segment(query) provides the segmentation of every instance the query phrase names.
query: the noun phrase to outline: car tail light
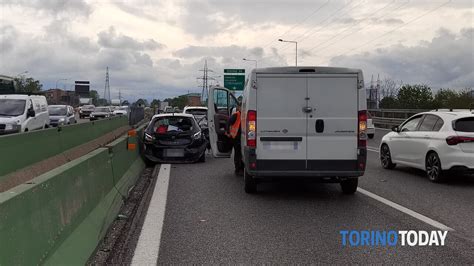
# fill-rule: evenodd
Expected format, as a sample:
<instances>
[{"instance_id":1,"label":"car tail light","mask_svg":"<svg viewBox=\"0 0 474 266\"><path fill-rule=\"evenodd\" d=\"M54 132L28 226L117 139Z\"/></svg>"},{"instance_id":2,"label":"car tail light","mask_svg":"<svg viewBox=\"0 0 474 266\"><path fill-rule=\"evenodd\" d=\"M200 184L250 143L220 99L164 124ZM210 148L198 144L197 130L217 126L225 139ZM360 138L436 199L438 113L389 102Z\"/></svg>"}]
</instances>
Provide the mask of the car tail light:
<instances>
[{"instance_id":1,"label":"car tail light","mask_svg":"<svg viewBox=\"0 0 474 266\"><path fill-rule=\"evenodd\" d=\"M450 136L446 138L446 140L447 144L451 146L454 145L458 145L456 144L463 143L474 142L474 137L458 136Z\"/></svg>"},{"instance_id":2,"label":"car tail light","mask_svg":"<svg viewBox=\"0 0 474 266\"><path fill-rule=\"evenodd\" d=\"M256 140L257 136L256 129L256 120L257 114L256 116L256 111L250 110L249 110L247 114L247 145L248 147L255 148L256 146Z\"/></svg>"},{"instance_id":3,"label":"car tail light","mask_svg":"<svg viewBox=\"0 0 474 266\"><path fill-rule=\"evenodd\" d=\"M166 134L166 133L168 129L169 128L165 125L160 125L157 129L156 133L157 132L159 134Z\"/></svg>"},{"instance_id":4,"label":"car tail light","mask_svg":"<svg viewBox=\"0 0 474 266\"><path fill-rule=\"evenodd\" d=\"M358 146L361 147L366 147L367 143L367 112L366 110L362 110L358 112Z\"/></svg>"}]
</instances>

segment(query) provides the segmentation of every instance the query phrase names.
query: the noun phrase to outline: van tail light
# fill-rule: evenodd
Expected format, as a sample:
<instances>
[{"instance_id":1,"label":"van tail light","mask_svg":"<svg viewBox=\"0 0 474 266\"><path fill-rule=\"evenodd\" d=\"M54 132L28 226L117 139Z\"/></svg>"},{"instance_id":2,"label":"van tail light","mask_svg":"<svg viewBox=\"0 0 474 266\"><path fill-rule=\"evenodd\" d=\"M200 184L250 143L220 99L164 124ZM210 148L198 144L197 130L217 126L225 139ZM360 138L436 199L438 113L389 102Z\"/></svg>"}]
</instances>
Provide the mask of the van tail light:
<instances>
[{"instance_id":1,"label":"van tail light","mask_svg":"<svg viewBox=\"0 0 474 266\"><path fill-rule=\"evenodd\" d=\"M257 119L256 111L250 110L249 110L247 114L247 130L246 134L247 140L247 146L251 148L256 148L257 131L256 130L257 125L256 124L256 117Z\"/></svg>"},{"instance_id":2,"label":"van tail light","mask_svg":"<svg viewBox=\"0 0 474 266\"><path fill-rule=\"evenodd\" d=\"M474 142L474 137L458 136L450 136L446 138L446 140L447 144L451 146L456 145L460 143L463 143Z\"/></svg>"},{"instance_id":3,"label":"van tail light","mask_svg":"<svg viewBox=\"0 0 474 266\"><path fill-rule=\"evenodd\" d=\"M367 112L366 110L362 110L358 112L358 146L359 148L364 147L364 149L367 145Z\"/></svg>"}]
</instances>

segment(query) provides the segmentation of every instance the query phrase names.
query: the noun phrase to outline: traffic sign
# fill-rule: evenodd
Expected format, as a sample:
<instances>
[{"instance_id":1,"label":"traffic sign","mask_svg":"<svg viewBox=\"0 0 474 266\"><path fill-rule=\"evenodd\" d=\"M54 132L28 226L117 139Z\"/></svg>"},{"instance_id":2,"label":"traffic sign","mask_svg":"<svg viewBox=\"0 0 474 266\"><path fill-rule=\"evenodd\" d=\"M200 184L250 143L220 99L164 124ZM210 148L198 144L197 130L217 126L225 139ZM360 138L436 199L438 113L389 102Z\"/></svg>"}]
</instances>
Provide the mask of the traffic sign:
<instances>
[{"instance_id":1,"label":"traffic sign","mask_svg":"<svg viewBox=\"0 0 474 266\"><path fill-rule=\"evenodd\" d=\"M224 87L231 90L238 91L243 91L244 89L245 80L245 76L243 75L224 75Z\"/></svg>"},{"instance_id":2,"label":"traffic sign","mask_svg":"<svg viewBox=\"0 0 474 266\"><path fill-rule=\"evenodd\" d=\"M245 74L245 69L224 69L224 73L242 74Z\"/></svg>"}]
</instances>

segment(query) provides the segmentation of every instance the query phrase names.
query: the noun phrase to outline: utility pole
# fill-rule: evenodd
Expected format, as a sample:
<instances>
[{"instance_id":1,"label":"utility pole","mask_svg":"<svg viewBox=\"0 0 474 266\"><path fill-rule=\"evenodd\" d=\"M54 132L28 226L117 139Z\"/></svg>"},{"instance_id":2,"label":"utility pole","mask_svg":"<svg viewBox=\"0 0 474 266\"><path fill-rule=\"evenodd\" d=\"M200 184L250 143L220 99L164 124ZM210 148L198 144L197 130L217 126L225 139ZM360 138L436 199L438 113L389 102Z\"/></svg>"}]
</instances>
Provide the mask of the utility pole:
<instances>
[{"instance_id":1,"label":"utility pole","mask_svg":"<svg viewBox=\"0 0 474 266\"><path fill-rule=\"evenodd\" d=\"M207 60L205 60L204 68L199 71L202 71L204 76L196 78L198 79L202 79L202 84L201 89L202 87L201 99L207 99L208 95L208 89L209 72L215 72L212 70L208 69L207 62Z\"/></svg>"},{"instance_id":2,"label":"utility pole","mask_svg":"<svg viewBox=\"0 0 474 266\"><path fill-rule=\"evenodd\" d=\"M106 71L106 76L104 92L104 100L105 98L108 104L112 103L111 102L110 95L110 91L109 74L109 70L107 66Z\"/></svg>"},{"instance_id":3,"label":"utility pole","mask_svg":"<svg viewBox=\"0 0 474 266\"><path fill-rule=\"evenodd\" d=\"M122 104L122 99L121 95L121 91L119 88L119 95L120 107Z\"/></svg>"}]
</instances>

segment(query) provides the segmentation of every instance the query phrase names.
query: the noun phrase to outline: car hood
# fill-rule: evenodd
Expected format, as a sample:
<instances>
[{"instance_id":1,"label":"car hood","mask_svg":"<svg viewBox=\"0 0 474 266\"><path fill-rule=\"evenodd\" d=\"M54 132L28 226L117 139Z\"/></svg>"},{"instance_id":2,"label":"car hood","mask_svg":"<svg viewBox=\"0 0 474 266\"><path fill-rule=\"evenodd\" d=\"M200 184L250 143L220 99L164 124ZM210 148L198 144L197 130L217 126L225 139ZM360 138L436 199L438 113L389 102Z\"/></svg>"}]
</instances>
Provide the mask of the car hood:
<instances>
[{"instance_id":1,"label":"car hood","mask_svg":"<svg viewBox=\"0 0 474 266\"><path fill-rule=\"evenodd\" d=\"M10 124L17 123L15 122L19 119L16 117L0 117L0 124Z\"/></svg>"}]
</instances>

